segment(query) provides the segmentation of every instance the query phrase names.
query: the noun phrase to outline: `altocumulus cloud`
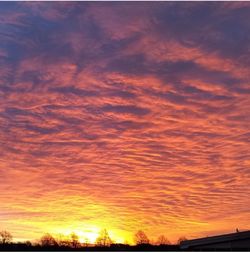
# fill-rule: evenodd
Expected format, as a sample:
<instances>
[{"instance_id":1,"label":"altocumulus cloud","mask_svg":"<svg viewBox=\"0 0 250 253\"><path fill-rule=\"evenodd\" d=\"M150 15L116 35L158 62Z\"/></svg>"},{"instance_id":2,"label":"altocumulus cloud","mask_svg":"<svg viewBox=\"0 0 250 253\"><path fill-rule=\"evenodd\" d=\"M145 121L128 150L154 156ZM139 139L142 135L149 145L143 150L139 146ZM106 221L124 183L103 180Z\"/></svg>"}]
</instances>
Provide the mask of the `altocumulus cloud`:
<instances>
[{"instance_id":1,"label":"altocumulus cloud","mask_svg":"<svg viewBox=\"0 0 250 253\"><path fill-rule=\"evenodd\" d=\"M211 3L139 2L90 3L36 2L2 2L0 6L0 157L0 226L13 232L16 238L37 238L45 229L53 233L67 228L89 230L95 227L106 227L118 234L127 233L127 239L138 229L143 229L152 237L165 233L173 241L183 234L189 237L234 230L235 226L248 229L250 181L249 159L250 93L249 81L250 23L250 4L246 2Z\"/></svg>"}]
</instances>

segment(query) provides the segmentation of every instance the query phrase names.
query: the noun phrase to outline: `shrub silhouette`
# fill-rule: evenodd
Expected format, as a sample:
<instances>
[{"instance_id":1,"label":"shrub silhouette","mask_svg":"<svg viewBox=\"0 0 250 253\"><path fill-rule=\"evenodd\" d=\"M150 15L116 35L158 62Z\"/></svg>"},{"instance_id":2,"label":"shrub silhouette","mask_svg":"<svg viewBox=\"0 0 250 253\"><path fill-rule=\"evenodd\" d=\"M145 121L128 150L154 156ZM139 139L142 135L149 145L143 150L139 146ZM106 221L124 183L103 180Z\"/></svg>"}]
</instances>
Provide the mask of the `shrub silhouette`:
<instances>
[{"instance_id":1,"label":"shrub silhouette","mask_svg":"<svg viewBox=\"0 0 250 253\"><path fill-rule=\"evenodd\" d=\"M29 247L33 246L31 245L33 244L29 241L25 241L25 245Z\"/></svg>"}]
</instances>

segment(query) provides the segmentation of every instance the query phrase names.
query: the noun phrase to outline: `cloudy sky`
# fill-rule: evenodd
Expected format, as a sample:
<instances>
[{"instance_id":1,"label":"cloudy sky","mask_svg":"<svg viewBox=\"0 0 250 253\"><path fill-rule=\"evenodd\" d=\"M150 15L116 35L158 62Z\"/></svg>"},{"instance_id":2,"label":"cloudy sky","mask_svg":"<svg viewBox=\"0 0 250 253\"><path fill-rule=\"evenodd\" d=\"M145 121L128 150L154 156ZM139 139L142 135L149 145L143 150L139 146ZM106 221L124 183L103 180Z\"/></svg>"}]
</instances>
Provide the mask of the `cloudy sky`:
<instances>
[{"instance_id":1,"label":"cloudy sky","mask_svg":"<svg viewBox=\"0 0 250 253\"><path fill-rule=\"evenodd\" d=\"M16 239L36 239L46 232L67 234L74 230L82 238L88 237L92 242L101 228L106 228L114 240L121 242L125 240L132 242L133 234L140 228L152 239L163 233L174 243L181 235L190 238L250 228L250 151L250 2L0 2L0 228L10 231Z\"/></svg>"}]
</instances>

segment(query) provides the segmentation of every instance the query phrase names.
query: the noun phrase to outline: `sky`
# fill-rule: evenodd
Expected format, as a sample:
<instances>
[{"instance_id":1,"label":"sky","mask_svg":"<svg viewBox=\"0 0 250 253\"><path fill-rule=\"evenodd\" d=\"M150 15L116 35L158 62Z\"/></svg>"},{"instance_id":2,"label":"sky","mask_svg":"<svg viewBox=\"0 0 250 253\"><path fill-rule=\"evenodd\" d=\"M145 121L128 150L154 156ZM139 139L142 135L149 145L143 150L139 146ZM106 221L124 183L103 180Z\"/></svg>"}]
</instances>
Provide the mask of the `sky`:
<instances>
[{"instance_id":1,"label":"sky","mask_svg":"<svg viewBox=\"0 0 250 253\"><path fill-rule=\"evenodd\" d=\"M87 239L94 241L100 229L106 228L114 241L132 243L134 233L141 229L153 240L163 233L173 244L181 236L193 238L250 229L250 68L250 2L0 2L0 230L7 230L11 232L15 240L35 240L47 232L55 235L77 233L81 240Z\"/></svg>"}]
</instances>

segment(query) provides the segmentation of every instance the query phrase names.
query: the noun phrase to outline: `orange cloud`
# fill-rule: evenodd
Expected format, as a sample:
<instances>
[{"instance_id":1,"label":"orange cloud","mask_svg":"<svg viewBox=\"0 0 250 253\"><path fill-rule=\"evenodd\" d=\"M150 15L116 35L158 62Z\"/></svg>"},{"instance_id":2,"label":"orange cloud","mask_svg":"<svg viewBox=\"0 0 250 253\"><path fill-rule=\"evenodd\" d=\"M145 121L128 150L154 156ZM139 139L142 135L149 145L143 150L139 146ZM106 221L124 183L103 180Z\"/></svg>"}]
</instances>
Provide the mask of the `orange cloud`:
<instances>
[{"instance_id":1,"label":"orange cloud","mask_svg":"<svg viewBox=\"0 0 250 253\"><path fill-rule=\"evenodd\" d=\"M87 236L93 241L101 228L107 228L114 239L120 242L127 240L132 243L133 233L142 228L152 240L163 233L173 242L183 235L189 238L231 231L237 227L248 230L249 212L249 111L250 107L248 58L249 48L249 4L221 3L66 3L53 3L1 3L0 13L1 18L0 79L0 227L12 232L15 238L22 240L39 238L45 232L68 235L72 230L79 234L82 240Z\"/></svg>"}]
</instances>

